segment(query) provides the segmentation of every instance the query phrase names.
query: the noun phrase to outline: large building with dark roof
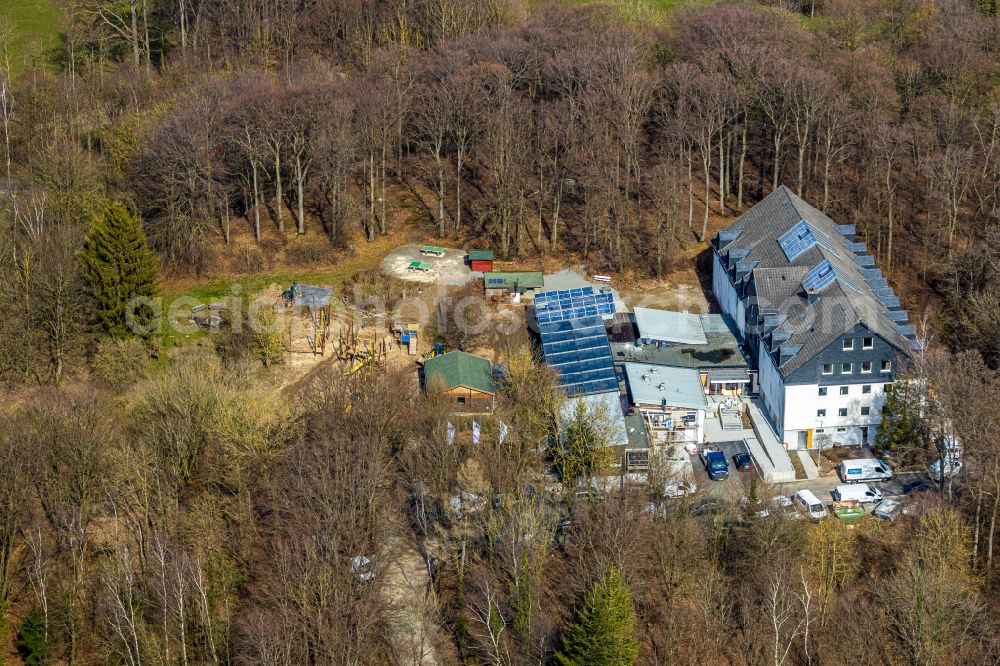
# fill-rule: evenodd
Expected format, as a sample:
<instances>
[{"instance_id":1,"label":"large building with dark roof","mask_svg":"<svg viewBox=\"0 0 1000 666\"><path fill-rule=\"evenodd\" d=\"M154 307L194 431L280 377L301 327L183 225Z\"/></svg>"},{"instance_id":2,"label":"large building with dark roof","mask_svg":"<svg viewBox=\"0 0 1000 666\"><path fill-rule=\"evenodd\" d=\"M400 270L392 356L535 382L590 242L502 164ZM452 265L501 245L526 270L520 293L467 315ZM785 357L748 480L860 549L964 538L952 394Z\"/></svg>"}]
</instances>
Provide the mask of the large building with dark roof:
<instances>
[{"instance_id":1,"label":"large building with dark roof","mask_svg":"<svg viewBox=\"0 0 1000 666\"><path fill-rule=\"evenodd\" d=\"M791 448L870 442L880 418L886 386L893 382L896 364L919 345L913 325L864 244L856 241L854 225L840 225L782 185L713 238L713 290L723 312L732 318L758 374L758 386L769 418L779 437Z\"/></svg>"}]
</instances>

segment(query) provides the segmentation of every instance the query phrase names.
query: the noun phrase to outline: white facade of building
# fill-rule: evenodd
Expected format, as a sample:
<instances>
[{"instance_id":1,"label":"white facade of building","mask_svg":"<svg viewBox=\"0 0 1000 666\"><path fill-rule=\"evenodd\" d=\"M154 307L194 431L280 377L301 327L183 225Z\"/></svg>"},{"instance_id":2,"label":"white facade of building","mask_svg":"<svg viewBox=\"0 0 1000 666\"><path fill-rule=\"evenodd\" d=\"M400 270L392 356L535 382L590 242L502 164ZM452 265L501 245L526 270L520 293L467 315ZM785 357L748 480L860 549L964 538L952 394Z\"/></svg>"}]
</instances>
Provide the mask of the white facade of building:
<instances>
[{"instance_id":1,"label":"white facade of building","mask_svg":"<svg viewBox=\"0 0 1000 666\"><path fill-rule=\"evenodd\" d=\"M785 442L789 449L797 449L804 442L806 446L855 445L872 442L881 417L881 411L885 401L886 379L878 374L872 374L870 385L856 383L837 385L801 384L784 385L771 358L761 343L759 389L769 417L779 439ZM825 389L825 395L821 395L821 389Z\"/></svg>"},{"instance_id":2,"label":"white facade of building","mask_svg":"<svg viewBox=\"0 0 1000 666\"><path fill-rule=\"evenodd\" d=\"M740 302L735 288L731 283L728 275L720 263L720 258L717 253L713 253L713 292L723 313L729 316L736 324L740 336L745 339L746 331L746 320L745 309Z\"/></svg>"}]
</instances>

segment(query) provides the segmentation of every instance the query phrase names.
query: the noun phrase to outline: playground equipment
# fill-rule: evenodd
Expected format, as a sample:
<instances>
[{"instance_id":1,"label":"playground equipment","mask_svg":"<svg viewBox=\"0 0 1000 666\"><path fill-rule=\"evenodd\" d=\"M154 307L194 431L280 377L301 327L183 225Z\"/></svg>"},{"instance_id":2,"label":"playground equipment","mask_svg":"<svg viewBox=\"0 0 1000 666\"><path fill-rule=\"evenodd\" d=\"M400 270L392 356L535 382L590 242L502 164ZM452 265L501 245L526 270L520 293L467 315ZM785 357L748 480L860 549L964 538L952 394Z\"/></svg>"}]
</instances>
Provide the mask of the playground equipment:
<instances>
[{"instance_id":1,"label":"playground equipment","mask_svg":"<svg viewBox=\"0 0 1000 666\"><path fill-rule=\"evenodd\" d=\"M329 331L331 308L330 301L332 294L331 288L303 285L293 282L290 288L281 294L282 303L286 308L293 307L307 317L309 329L305 336L312 353L324 354ZM291 318L288 325L291 327Z\"/></svg>"},{"instance_id":2,"label":"playground equipment","mask_svg":"<svg viewBox=\"0 0 1000 666\"><path fill-rule=\"evenodd\" d=\"M434 343L433 348L422 356L422 360L428 360L435 357L443 354L446 352L446 348L445 343L440 341Z\"/></svg>"},{"instance_id":3,"label":"playground equipment","mask_svg":"<svg viewBox=\"0 0 1000 666\"><path fill-rule=\"evenodd\" d=\"M360 329L356 329L352 321L347 330L341 330L338 335L338 342L336 352L339 359L350 362L351 367L343 376L352 376L364 370L372 369L384 362L387 354L387 347L384 339L380 340L373 334L372 338L362 337L359 333Z\"/></svg>"},{"instance_id":4,"label":"playground equipment","mask_svg":"<svg viewBox=\"0 0 1000 666\"><path fill-rule=\"evenodd\" d=\"M417 348L419 329L419 324L410 323L401 325L392 325L391 332L400 346L406 346L409 355L417 355Z\"/></svg>"}]
</instances>

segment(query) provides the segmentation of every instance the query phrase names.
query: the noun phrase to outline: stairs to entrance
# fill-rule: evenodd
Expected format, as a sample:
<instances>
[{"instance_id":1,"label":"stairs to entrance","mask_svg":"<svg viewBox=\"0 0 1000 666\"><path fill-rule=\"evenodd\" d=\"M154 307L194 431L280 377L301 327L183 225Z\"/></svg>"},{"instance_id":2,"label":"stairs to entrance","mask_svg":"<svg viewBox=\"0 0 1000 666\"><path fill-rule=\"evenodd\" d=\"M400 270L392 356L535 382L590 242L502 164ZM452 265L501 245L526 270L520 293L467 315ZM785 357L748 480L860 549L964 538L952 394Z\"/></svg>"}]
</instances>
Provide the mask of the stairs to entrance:
<instances>
[{"instance_id":1,"label":"stairs to entrance","mask_svg":"<svg viewBox=\"0 0 1000 666\"><path fill-rule=\"evenodd\" d=\"M720 408L719 415L722 428L725 431L738 431L743 430L742 418L739 409L724 409Z\"/></svg>"}]
</instances>

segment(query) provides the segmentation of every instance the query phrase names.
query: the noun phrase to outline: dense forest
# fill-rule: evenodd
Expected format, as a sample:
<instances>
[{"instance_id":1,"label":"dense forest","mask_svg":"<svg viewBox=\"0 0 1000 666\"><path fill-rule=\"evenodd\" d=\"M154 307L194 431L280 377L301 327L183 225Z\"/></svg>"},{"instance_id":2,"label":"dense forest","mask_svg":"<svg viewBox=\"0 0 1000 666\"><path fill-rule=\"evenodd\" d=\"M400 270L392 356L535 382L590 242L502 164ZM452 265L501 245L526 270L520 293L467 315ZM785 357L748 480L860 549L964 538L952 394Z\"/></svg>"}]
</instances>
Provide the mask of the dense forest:
<instances>
[{"instance_id":1,"label":"dense forest","mask_svg":"<svg viewBox=\"0 0 1000 666\"><path fill-rule=\"evenodd\" d=\"M0 25L0 305L0 382L0 659L31 664L627 664L994 663L1000 653L1000 556L994 554L1000 499L1000 418L987 407L1000 388L1000 22L996 0L831 0L692 3L663 12L643 3L541 3L518 0L63 0L60 48L30 61L11 51ZM909 372L926 380L924 395L894 404L896 431L880 434L903 463L933 456L933 421L948 420L966 445L964 477L925 498L919 516L856 527L770 517L721 523L638 489L601 500L560 489L558 502L539 492L552 479L552 442L576 442L587 474L599 467L600 432L585 413L564 425L557 380L515 339L503 351L510 373L477 447L448 435L455 416L390 372L360 388L331 374L279 395L268 389L269 340L233 336L170 350L127 326L123 296L152 296L165 283L335 262L382 237L415 229L427 236L494 247L501 258L572 257L595 270L662 279L700 252L710 234L781 184L859 232L929 342ZM417 599L398 582L415 569L429 582Z\"/></svg>"}]
</instances>

